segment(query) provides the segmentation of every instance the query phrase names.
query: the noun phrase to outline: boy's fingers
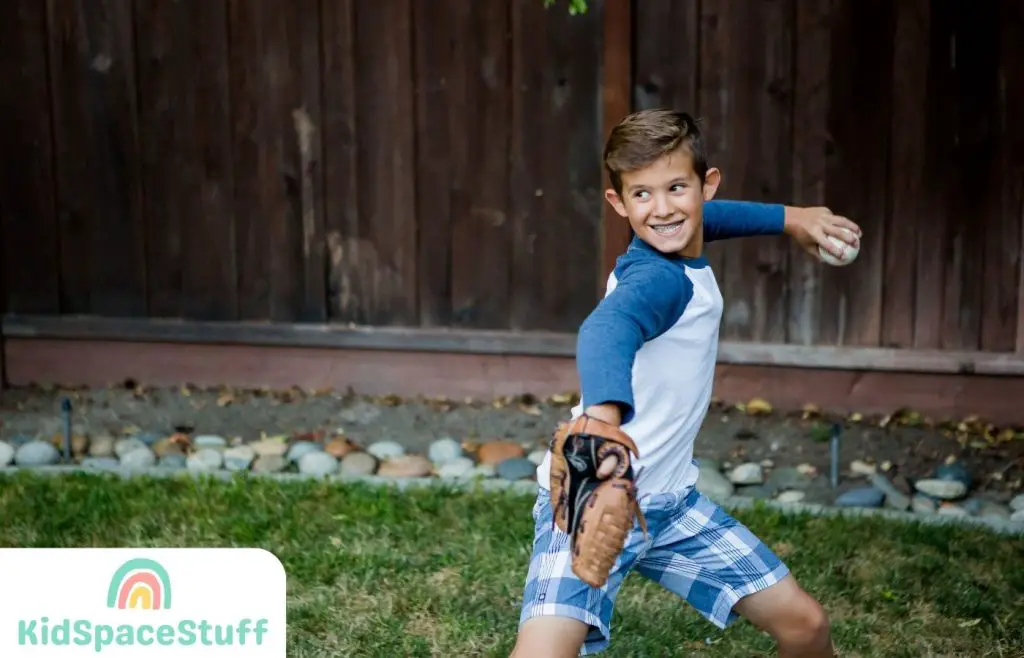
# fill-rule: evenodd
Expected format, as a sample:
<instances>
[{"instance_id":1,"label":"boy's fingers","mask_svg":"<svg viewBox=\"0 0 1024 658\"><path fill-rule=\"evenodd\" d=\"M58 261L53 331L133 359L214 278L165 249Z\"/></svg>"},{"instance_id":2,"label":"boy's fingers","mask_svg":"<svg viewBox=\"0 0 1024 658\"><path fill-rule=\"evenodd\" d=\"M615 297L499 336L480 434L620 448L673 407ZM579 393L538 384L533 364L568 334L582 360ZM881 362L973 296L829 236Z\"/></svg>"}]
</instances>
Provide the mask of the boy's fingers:
<instances>
[{"instance_id":1,"label":"boy's fingers","mask_svg":"<svg viewBox=\"0 0 1024 658\"><path fill-rule=\"evenodd\" d=\"M843 216L833 215L831 218L831 225L848 229L854 232L858 237L862 235L862 230L856 223Z\"/></svg>"},{"instance_id":2,"label":"boy's fingers","mask_svg":"<svg viewBox=\"0 0 1024 658\"><path fill-rule=\"evenodd\" d=\"M855 231L852 235L845 230L844 231L841 225L834 224L823 226L823 231L826 236L833 236L842 241L857 247L858 249L860 246L860 233Z\"/></svg>"},{"instance_id":3,"label":"boy's fingers","mask_svg":"<svg viewBox=\"0 0 1024 658\"><path fill-rule=\"evenodd\" d=\"M613 456L609 456L604 459L598 469L597 474L599 478L604 479L610 476L614 471L618 462L617 458Z\"/></svg>"}]
</instances>

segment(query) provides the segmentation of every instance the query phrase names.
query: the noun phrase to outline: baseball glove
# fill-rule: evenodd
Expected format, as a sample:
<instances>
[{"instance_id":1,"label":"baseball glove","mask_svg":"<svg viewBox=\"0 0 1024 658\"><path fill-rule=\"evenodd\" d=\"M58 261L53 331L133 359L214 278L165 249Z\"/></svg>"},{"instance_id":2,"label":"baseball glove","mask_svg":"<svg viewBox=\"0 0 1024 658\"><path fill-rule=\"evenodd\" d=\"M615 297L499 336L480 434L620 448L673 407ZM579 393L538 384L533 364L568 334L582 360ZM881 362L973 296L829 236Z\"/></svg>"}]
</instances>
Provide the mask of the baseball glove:
<instances>
[{"instance_id":1,"label":"baseball glove","mask_svg":"<svg viewBox=\"0 0 1024 658\"><path fill-rule=\"evenodd\" d=\"M638 520L646 536L646 523L636 499L635 475L631 459L640 455L631 438L615 427L597 419L583 415L569 423L561 423L551 442L550 483L554 525L570 536L573 572L582 580L593 587L602 587L622 549L634 522ZM617 458L617 464L612 474L604 478L598 476L598 467L609 455Z\"/></svg>"}]
</instances>

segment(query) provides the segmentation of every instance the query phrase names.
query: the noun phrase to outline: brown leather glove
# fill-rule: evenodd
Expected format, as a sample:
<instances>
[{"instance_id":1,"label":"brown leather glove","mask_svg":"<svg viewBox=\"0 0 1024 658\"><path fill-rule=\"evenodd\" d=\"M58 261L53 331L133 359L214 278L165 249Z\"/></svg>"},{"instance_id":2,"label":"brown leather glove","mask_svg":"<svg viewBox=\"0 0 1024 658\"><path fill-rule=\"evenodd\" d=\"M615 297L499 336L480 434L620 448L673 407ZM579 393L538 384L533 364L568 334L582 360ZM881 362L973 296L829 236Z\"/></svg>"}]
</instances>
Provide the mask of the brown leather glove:
<instances>
[{"instance_id":1,"label":"brown leather glove","mask_svg":"<svg viewBox=\"0 0 1024 658\"><path fill-rule=\"evenodd\" d=\"M637 503L632 459L640 457L633 440L616 427L597 419L583 415L573 421L560 425L551 442L550 485L555 525L570 536L573 572L586 583L594 587L603 587L616 560L621 553L634 522L638 520L646 535L646 523ZM617 465L610 476L603 478L598 477L598 467L609 455L617 458Z\"/></svg>"}]
</instances>

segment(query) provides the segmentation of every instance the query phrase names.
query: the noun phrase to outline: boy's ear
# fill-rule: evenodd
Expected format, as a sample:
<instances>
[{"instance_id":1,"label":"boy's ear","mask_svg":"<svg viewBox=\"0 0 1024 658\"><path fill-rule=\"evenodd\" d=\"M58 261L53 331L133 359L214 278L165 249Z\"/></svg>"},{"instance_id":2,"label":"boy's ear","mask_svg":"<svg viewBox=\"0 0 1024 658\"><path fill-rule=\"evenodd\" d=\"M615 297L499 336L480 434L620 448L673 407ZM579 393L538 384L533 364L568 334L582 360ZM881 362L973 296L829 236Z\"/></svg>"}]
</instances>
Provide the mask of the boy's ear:
<instances>
[{"instance_id":1,"label":"boy's ear","mask_svg":"<svg viewBox=\"0 0 1024 658\"><path fill-rule=\"evenodd\" d=\"M608 202L620 216L627 217L627 212L620 196L612 187L605 190L605 197Z\"/></svg>"},{"instance_id":2,"label":"boy's ear","mask_svg":"<svg viewBox=\"0 0 1024 658\"><path fill-rule=\"evenodd\" d=\"M705 178L705 182L703 186L703 194L705 202L713 199L721 182L721 173L719 169L713 167L708 169Z\"/></svg>"}]
</instances>

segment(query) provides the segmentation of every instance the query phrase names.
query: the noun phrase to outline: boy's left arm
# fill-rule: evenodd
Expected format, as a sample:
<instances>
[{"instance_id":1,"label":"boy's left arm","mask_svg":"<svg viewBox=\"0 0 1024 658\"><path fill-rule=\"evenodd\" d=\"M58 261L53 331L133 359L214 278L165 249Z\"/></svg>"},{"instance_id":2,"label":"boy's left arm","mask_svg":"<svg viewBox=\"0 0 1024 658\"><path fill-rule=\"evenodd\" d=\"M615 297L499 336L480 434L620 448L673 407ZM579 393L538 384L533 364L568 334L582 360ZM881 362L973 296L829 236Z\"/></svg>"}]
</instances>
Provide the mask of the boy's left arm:
<instances>
[{"instance_id":1,"label":"boy's left arm","mask_svg":"<svg viewBox=\"0 0 1024 658\"><path fill-rule=\"evenodd\" d=\"M799 207L757 202L722 200L713 200L705 204L703 221L705 242L742 237L785 234L793 238L801 247L815 258L819 258L817 248L821 246L838 257L842 257L842 251L828 240L829 235L851 244L851 237L844 229L853 231L852 244L858 247L861 231L859 226L847 218L833 214L827 207Z\"/></svg>"}]
</instances>

